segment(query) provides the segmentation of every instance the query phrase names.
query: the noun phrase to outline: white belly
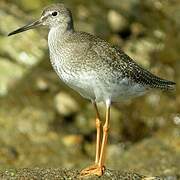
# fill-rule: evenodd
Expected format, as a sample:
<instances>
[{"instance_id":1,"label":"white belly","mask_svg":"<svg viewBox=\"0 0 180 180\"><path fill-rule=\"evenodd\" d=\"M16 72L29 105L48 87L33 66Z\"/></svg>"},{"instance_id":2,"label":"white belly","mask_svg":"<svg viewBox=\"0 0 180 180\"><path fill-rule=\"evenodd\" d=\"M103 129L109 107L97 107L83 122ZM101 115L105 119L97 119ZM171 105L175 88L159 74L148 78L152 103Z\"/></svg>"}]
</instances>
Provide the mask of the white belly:
<instances>
[{"instance_id":1,"label":"white belly","mask_svg":"<svg viewBox=\"0 0 180 180\"><path fill-rule=\"evenodd\" d=\"M71 70L69 66L64 65L63 61L64 61L63 57L59 56L58 55L58 59L56 59L51 56L51 63L54 69L62 81L63 81L70 87L79 93L85 98L99 102L103 101L104 103L107 99L111 99L112 102L116 102L129 99L138 96L142 95L146 92L146 88L143 86L136 83L132 83L128 78L121 79L117 81L112 82L112 81L105 78L104 79L94 71L89 72L85 71L79 71L75 73Z\"/></svg>"},{"instance_id":2,"label":"white belly","mask_svg":"<svg viewBox=\"0 0 180 180\"><path fill-rule=\"evenodd\" d=\"M107 81L102 80L98 77L94 76L96 75L92 73L82 72L77 76L72 74L66 73L61 70L59 70L58 75L62 81L63 81L70 87L76 91L84 97L90 100L94 100L97 102L104 102L108 99L111 99L112 102L117 102L129 99L138 96L143 95L146 91L145 87L142 86L136 83L130 83L130 81L126 78L123 79L116 83L113 83L107 80Z\"/></svg>"}]
</instances>

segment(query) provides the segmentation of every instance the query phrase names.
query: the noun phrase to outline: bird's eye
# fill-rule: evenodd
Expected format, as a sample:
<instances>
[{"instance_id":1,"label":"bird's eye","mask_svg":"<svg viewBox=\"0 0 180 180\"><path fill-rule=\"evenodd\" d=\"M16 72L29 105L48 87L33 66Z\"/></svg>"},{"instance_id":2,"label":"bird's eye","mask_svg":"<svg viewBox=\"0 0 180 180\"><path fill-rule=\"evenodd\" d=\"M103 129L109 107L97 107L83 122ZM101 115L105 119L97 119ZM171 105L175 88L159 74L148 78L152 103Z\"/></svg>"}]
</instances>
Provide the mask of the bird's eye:
<instances>
[{"instance_id":1,"label":"bird's eye","mask_svg":"<svg viewBox=\"0 0 180 180\"><path fill-rule=\"evenodd\" d=\"M52 12L52 16L57 16L58 12L57 11L53 11L55 12Z\"/></svg>"}]
</instances>

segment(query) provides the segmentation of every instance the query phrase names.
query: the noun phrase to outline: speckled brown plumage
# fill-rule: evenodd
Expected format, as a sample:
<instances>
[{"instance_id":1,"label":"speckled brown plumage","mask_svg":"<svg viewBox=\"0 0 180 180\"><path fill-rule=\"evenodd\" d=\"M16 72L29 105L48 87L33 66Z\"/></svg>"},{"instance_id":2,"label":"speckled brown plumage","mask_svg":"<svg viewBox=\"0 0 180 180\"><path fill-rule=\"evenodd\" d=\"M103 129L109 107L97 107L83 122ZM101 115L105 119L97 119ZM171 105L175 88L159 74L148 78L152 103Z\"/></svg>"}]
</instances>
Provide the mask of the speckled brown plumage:
<instances>
[{"instance_id":1,"label":"speckled brown plumage","mask_svg":"<svg viewBox=\"0 0 180 180\"><path fill-rule=\"evenodd\" d=\"M136 63L126 54L120 49L116 47L113 47L112 45L105 41L99 38L87 33L83 32L77 32L67 37L68 38L64 41L67 42L79 44L84 43L88 44L86 50L85 48L85 52L83 48L84 55L83 59L79 60L82 62L83 61L85 65L89 62L89 66L87 68L89 67L93 69L100 70L100 71L104 68L106 68L106 71L113 74L114 74L116 80L126 77L137 83L143 84L145 86L152 88L158 88L167 90L175 88L174 87L174 82L160 78L154 75L148 71L144 69ZM79 48L77 48L81 50L83 49ZM77 51L77 55L79 54Z\"/></svg>"}]
</instances>

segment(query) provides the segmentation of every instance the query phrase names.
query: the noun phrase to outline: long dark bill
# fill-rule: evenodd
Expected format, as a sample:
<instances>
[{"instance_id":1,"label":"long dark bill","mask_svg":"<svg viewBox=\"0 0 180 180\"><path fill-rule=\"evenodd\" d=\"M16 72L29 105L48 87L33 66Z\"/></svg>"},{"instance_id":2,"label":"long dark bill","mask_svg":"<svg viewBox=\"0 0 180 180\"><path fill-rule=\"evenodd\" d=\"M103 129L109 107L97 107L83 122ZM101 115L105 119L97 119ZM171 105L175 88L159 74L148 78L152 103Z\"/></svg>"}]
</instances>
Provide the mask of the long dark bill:
<instances>
[{"instance_id":1,"label":"long dark bill","mask_svg":"<svg viewBox=\"0 0 180 180\"><path fill-rule=\"evenodd\" d=\"M38 21L35 21L24 26L8 34L8 36L9 36L19 33L26 31L30 29L31 29L35 28L41 25L41 21L40 20L36 20Z\"/></svg>"}]
</instances>

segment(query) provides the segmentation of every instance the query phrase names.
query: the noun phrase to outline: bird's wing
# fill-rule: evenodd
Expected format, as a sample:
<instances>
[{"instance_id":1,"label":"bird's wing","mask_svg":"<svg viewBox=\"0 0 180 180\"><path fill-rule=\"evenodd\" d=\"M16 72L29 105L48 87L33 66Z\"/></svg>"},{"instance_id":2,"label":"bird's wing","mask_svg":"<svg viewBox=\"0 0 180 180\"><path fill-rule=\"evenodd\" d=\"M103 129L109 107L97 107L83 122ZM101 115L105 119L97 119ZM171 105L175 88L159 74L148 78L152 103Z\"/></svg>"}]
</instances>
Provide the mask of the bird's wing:
<instances>
[{"instance_id":1,"label":"bird's wing","mask_svg":"<svg viewBox=\"0 0 180 180\"><path fill-rule=\"evenodd\" d=\"M156 76L150 72L140 66L134 61L126 54L120 49L116 47L111 46L110 44L103 40L97 40L99 41L95 41L93 46L91 46L92 51L93 51L97 54L98 58L105 68L112 72L109 74L111 74L115 77L119 78L126 77L133 81L134 82L139 83L148 87L153 88L158 88L167 90L172 89L174 89L174 82L167 80L161 78Z\"/></svg>"},{"instance_id":2,"label":"bird's wing","mask_svg":"<svg viewBox=\"0 0 180 180\"><path fill-rule=\"evenodd\" d=\"M102 73L106 74L106 78L113 79L117 81L123 78L129 78L130 81L144 85L151 88L169 89L173 89L175 83L158 77L154 75L150 72L144 69L140 66L134 61L126 54L120 49L111 45L111 44L104 40L100 38L84 32L77 32L71 37L72 39L68 42L74 43L73 48L73 58L77 60L75 62L76 70L79 65L80 67L84 66L83 69L87 71L92 71L96 68L96 72L100 72L99 77ZM80 52L78 53L74 53L75 52Z\"/></svg>"}]
</instances>

